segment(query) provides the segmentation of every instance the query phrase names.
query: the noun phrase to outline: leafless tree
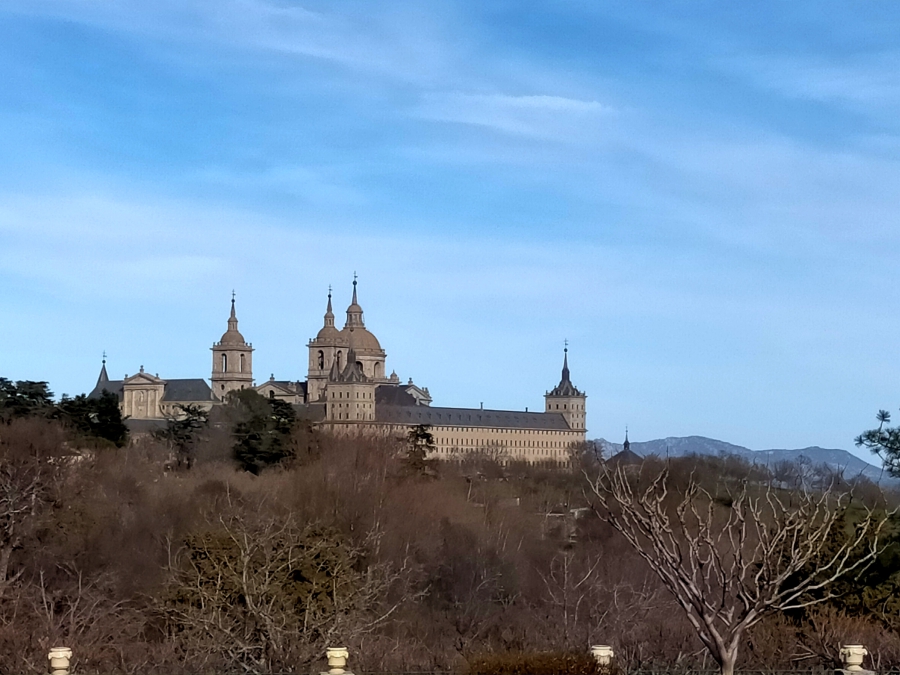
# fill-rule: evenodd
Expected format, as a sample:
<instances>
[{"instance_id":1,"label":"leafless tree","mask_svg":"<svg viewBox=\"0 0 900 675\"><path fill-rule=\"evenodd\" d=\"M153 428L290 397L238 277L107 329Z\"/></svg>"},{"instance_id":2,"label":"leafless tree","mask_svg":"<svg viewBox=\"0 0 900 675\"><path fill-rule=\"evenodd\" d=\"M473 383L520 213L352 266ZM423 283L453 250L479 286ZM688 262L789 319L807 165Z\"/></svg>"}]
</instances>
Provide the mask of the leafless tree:
<instances>
[{"instance_id":1,"label":"leafless tree","mask_svg":"<svg viewBox=\"0 0 900 675\"><path fill-rule=\"evenodd\" d=\"M816 492L803 489L787 492L744 481L718 498L699 486L693 475L680 487L672 484L667 465L648 476L628 474L621 467L604 469L591 484L597 514L623 535L673 595L723 675L733 675L740 645L748 629L770 614L811 605L831 599L833 582L865 570L884 547L881 536L889 515L853 502L861 514L850 532L846 523L852 495L826 489Z\"/></svg>"},{"instance_id":2,"label":"leafless tree","mask_svg":"<svg viewBox=\"0 0 900 675\"><path fill-rule=\"evenodd\" d=\"M67 452L63 448L61 428L57 425L36 419L18 419L0 428L0 595L16 580L23 570L13 571L11 561L13 552L21 547L42 510L51 499L60 479Z\"/></svg>"},{"instance_id":3,"label":"leafless tree","mask_svg":"<svg viewBox=\"0 0 900 675\"><path fill-rule=\"evenodd\" d=\"M239 668L247 672L283 672L317 659L327 643L351 641L386 621L402 603L411 597L402 586L411 575L411 570L373 562L360 569L364 550L315 525L301 525L290 514L279 517L266 515L252 521L240 513L226 513L207 519L208 530L172 547L168 569L168 590L159 609L166 618L170 634L177 636L186 651L186 660L200 668Z\"/></svg>"}]
</instances>

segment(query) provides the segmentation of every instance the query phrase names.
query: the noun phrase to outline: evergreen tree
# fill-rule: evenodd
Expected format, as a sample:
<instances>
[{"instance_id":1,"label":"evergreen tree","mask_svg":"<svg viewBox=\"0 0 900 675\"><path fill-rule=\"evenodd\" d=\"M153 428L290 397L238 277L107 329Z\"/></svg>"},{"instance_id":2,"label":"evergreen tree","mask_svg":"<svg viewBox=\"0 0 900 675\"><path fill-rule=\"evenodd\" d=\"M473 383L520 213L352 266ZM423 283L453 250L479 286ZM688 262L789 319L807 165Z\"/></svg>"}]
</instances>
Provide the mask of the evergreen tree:
<instances>
[{"instance_id":1,"label":"evergreen tree","mask_svg":"<svg viewBox=\"0 0 900 675\"><path fill-rule=\"evenodd\" d=\"M866 447L874 454L878 455L881 460L886 471L894 477L900 477L900 427L887 427L891 419L890 413L885 410L880 410L876 417L880 427L864 432L855 439L857 447Z\"/></svg>"},{"instance_id":2,"label":"evergreen tree","mask_svg":"<svg viewBox=\"0 0 900 675\"><path fill-rule=\"evenodd\" d=\"M208 427L209 411L194 405L180 405L176 406L178 414L168 418L166 427L153 434L159 439L167 443L174 452L178 468L191 468L195 460L195 454L194 450L197 442Z\"/></svg>"},{"instance_id":3,"label":"evergreen tree","mask_svg":"<svg viewBox=\"0 0 900 675\"><path fill-rule=\"evenodd\" d=\"M293 457L291 435L297 420L295 411L291 405L279 399L267 399L251 389L232 392L229 396L229 403L238 410L238 420L231 431L235 441L233 449L235 459L244 470L257 474L266 467L285 462Z\"/></svg>"},{"instance_id":4,"label":"evergreen tree","mask_svg":"<svg viewBox=\"0 0 900 675\"><path fill-rule=\"evenodd\" d=\"M109 442L117 447L122 447L128 442L128 429L122 417L117 395L104 390L99 398L90 398L83 394L70 398L64 396L57 407L60 418L72 428L82 439L100 439Z\"/></svg>"},{"instance_id":5,"label":"evergreen tree","mask_svg":"<svg viewBox=\"0 0 900 675\"><path fill-rule=\"evenodd\" d=\"M15 418L38 416L52 417L56 410L47 382L39 381L19 381L13 382L5 378L0 377L0 421L7 422Z\"/></svg>"}]
</instances>

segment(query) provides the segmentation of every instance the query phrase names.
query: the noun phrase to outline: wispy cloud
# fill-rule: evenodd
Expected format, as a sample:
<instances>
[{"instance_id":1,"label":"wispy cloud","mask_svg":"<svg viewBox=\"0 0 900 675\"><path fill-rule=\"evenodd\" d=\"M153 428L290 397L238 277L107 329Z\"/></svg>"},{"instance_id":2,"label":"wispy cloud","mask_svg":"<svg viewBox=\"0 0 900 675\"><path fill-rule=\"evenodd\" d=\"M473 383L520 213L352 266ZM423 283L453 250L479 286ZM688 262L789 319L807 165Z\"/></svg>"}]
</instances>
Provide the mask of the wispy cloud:
<instances>
[{"instance_id":1,"label":"wispy cloud","mask_svg":"<svg viewBox=\"0 0 900 675\"><path fill-rule=\"evenodd\" d=\"M891 110L895 112L900 100L900 70L896 67L900 59L900 52L881 52L873 54L869 53L857 56L837 55L832 58L814 55L778 54L759 55L751 53L720 60L719 65L725 70L748 77L757 87L776 91L786 97L848 106L858 111L879 114Z\"/></svg>"},{"instance_id":2,"label":"wispy cloud","mask_svg":"<svg viewBox=\"0 0 900 675\"><path fill-rule=\"evenodd\" d=\"M612 115L615 111L612 107L596 101L589 101L544 94L535 95L475 94L456 92L426 94L415 112L422 117L438 121L481 126L497 130L508 134L575 142L598 136L605 116Z\"/></svg>"}]
</instances>

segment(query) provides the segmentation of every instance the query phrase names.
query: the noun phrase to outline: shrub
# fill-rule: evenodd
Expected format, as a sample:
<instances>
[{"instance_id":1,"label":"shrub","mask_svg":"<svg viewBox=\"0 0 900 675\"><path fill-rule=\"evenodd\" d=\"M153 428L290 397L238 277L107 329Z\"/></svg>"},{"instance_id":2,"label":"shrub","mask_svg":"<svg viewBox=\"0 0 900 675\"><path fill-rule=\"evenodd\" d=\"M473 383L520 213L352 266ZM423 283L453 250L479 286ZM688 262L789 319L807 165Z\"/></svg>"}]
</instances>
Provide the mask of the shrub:
<instances>
[{"instance_id":1,"label":"shrub","mask_svg":"<svg viewBox=\"0 0 900 675\"><path fill-rule=\"evenodd\" d=\"M610 668L601 668L594 657L587 653L575 652L508 652L506 653L476 655L468 659L468 675L602 675L609 675Z\"/></svg>"}]
</instances>

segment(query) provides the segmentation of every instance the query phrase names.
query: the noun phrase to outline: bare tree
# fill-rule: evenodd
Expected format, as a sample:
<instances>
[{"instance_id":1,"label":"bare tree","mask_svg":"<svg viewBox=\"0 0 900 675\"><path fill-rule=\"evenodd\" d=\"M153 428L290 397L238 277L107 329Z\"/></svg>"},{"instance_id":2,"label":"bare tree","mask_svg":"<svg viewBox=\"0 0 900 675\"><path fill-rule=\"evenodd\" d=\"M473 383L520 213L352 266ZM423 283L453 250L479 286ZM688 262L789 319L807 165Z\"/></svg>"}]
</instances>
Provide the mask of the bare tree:
<instances>
[{"instance_id":1,"label":"bare tree","mask_svg":"<svg viewBox=\"0 0 900 675\"><path fill-rule=\"evenodd\" d=\"M647 481L642 474L629 476L622 467L604 469L591 484L597 514L623 535L653 570L684 611L699 638L719 667L722 675L733 675L740 645L748 629L771 613L800 608L831 599L833 582L866 569L884 547L880 536L890 515L853 502L861 514L851 532L845 528L852 495L827 489L817 492L802 490L786 492L745 481L719 499L699 486L693 475L682 488L673 486L667 464Z\"/></svg>"},{"instance_id":2,"label":"bare tree","mask_svg":"<svg viewBox=\"0 0 900 675\"><path fill-rule=\"evenodd\" d=\"M50 500L62 473L65 451L60 449L63 437L59 426L41 419L16 419L0 428L0 596L22 573L23 569L13 572L11 562L13 552L23 547L23 543L30 534L41 512Z\"/></svg>"},{"instance_id":3,"label":"bare tree","mask_svg":"<svg viewBox=\"0 0 900 675\"><path fill-rule=\"evenodd\" d=\"M239 511L207 517L208 531L191 535L179 546L171 546L167 590L159 607L167 622L167 631L182 644L187 661L200 668L237 668L250 673L281 672L318 658L327 643L351 641L381 625L404 602L414 596L405 585L412 571L404 566L364 562L365 551L332 532L312 524L302 525L292 516L263 515L251 520Z\"/></svg>"}]
</instances>

